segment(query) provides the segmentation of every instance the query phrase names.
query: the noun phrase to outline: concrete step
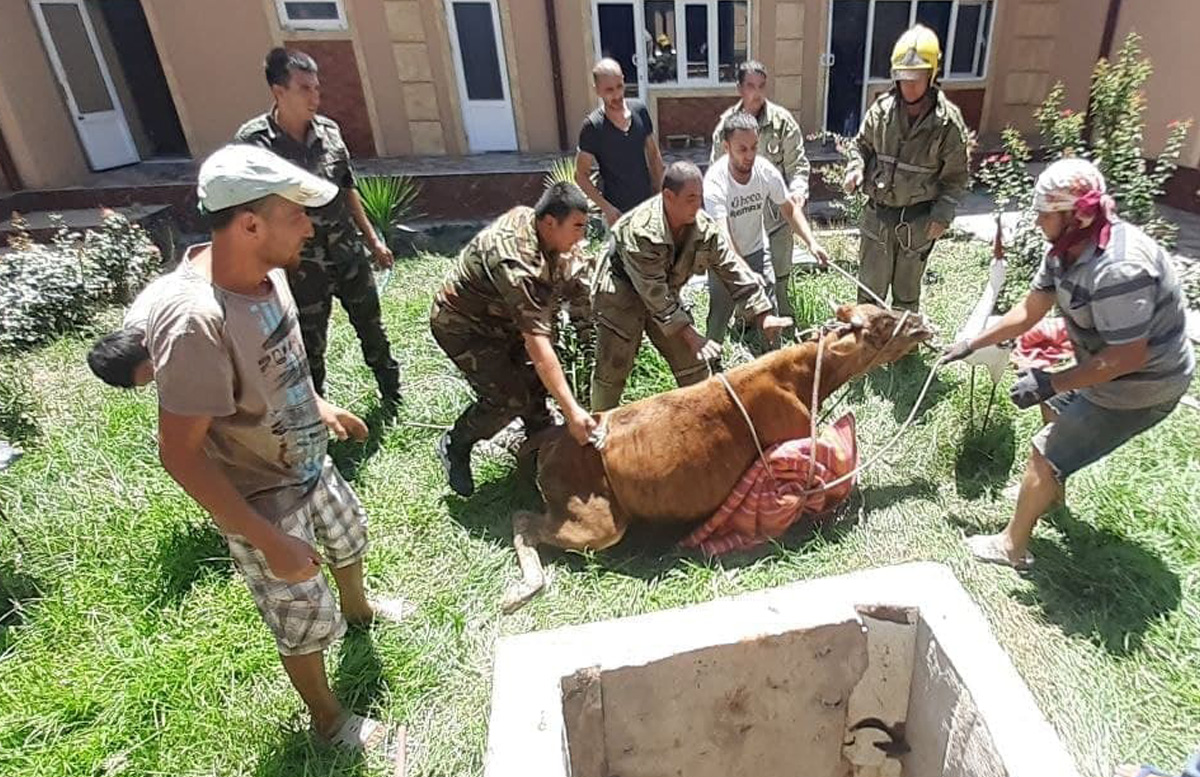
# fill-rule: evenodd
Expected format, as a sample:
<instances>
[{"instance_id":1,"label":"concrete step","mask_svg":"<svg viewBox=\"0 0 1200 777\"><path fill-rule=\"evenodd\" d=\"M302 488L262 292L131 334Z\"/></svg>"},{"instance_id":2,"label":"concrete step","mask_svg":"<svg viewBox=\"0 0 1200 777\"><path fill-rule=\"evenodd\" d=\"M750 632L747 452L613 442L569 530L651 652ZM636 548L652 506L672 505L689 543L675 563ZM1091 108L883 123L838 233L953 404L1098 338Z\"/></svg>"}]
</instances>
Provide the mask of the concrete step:
<instances>
[{"instance_id":1,"label":"concrete step","mask_svg":"<svg viewBox=\"0 0 1200 777\"><path fill-rule=\"evenodd\" d=\"M85 208L73 208L53 211L40 210L19 214L26 225L26 231L35 242L49 243L62 225L74 233L101 227L104 217L104 209L97 207ZM172 214L173 207L167 204L153 205L134 205L111 208L131 221L143 227L162 252L165 262L173 259L175 227ZM12 217L0 221L0 246L9 247L9 241L16 231Z\"/></svg>"}]
</instances>

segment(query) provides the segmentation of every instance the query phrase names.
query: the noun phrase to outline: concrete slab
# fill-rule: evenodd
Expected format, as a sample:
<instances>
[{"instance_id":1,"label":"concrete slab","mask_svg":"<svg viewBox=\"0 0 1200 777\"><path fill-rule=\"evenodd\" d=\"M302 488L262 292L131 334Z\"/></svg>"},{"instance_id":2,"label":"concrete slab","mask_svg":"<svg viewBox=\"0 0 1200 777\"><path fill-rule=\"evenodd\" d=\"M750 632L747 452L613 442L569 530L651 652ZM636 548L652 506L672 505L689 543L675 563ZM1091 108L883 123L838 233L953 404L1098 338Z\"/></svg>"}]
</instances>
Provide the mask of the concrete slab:
<instances>
[{"instance_id":1,"label":"concrete slab","mask_svg":"<svg viewBox=\"0 0 1200 777\"><path fill-rule=\"evenodd\" d=\"M566 777L568 773L562 680L584 669L600 674L602 687L610 678L649 678L638 669L667 662L675 682L659 688L666 698L690 699L684 692L723 672L723 666L701 671L687 656L709 656L761 644L779 645L801 633L810 635L797 660L813 670L824 691L796 690L801 699L825 705L832 721L839 715L844 719L846 703L836 696L851 665L823 677L817 666L824 655L859 655L852 634L868 628L859 607L867 605L876 621L889 611L915 609L921 617L915 648L912 696L908 712L908 742L920 742L926 764L941 764L934 772L905 766L906 773L923 777L940 774L980 777L1079 777L1074 764L1008 658L992 636L987 621L947 567L920 562L805 582L654 614L502 638L497 644L485 774L489 777L529 774ZM913 706L941 698L948 713L924 721L925 731L915 730ZM734 707L753 705L754 699L728 696ZM662 711L641 707L643 723ZM637 687L617 682L622 693L635 693ZM603 707L609 709L608 687L601 688ZM882 644L911 644L893 635ZM789 678L782 664L764 664ZM805 729L794 729L793 738L807 736ZM743 673L761 664L744 664ZM726 703L723 715L735 713Z\"/></svg>"}]
</instances>

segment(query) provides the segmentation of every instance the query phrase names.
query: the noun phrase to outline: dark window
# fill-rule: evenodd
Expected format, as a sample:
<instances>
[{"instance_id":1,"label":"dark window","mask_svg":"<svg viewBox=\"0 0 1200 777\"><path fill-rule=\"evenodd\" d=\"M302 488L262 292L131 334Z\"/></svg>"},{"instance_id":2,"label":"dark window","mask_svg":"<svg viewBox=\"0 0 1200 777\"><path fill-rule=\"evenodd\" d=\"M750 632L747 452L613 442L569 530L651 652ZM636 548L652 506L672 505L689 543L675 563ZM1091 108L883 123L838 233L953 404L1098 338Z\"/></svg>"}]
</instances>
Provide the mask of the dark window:
<instances>
[{"instance_id":1,"label":"dark window","mask_svg":"<svg viewBox=\"0 0 1200 777\"><path fill-rule=\"evenodd\" d=\"M976 45L979 33L979 27L982 16L982 5L968 5L962 4L959 8L956 24L955 43L950 72L954 74L972 75L974 71L974 60Z\"/></svg>"},{"instance_id":2,"label":"dark window","mask_svg":"<svg viewBox=\"0 0 1200 777\"><path fill-rule=\"evenodd\" d=\"M288 19L293 21L308 20L339 20L337 2L285 2L284 6Z\"/></svg>"},{"instance_id":3,"label":"dark window","mask_svg":"<svg viewBox=\"0 0 1200 777\"><path fill-rule=\"evenodd\" d=\"M705 78L709 77L708 56L709 51L708 30L708 6L690 4L685 6L687 50L686 55L688 78Z\"/></svg>"},{"instance_id":4,"label":"dark window","mask_svg":"<svg viewBox=\"0 0 1200 777\"><path fill-rule=\"evenodd\" d=\"M630 5L607 3L600 3L597 8L600 37L601 56L613 59L621 65L626 85L625 90L626 96L638 96L638 73L634 61L636 51L634 33L634 8Z\"/></svg>"},{"instance_id":5,"label":"dark window","mask_svg":"<svg viewBox=\"0 0 1200 777\"><path fill-rule=\"evenodd\" d=\"M648 64L647 71L649 83L672 83L677 81L676 32L675 6L673 0L646 0L644 7L645 37L645 45Z\"/></svg>"},{"instance_id":6,"label":"dark window","mask_svg":"<svg viewBox=\"0 0 1200 777\"><path fill-rule=\"evenodd\" d=\"M994 4L992 0L988 0L984 7L983 18L980 30L981 39L979 49L979 55L976 65L975 76L982 77L985 71L988 49L990 41L991 24Z\"/></svg>"},{"instance_id":7,"label":"dark window","mask_svg":"<svg viewBox=\"0 0 1200 777\"><path fill-rule=\"evenodd\" d=\"M735 82L737 78L737 69L740 64L748 59L748 48L749 20L746 0L720 0L718 4L718 54L719 80L723 82Z\"/></svg>"},{"instance_id":8,"label":"dark window","mask_svg":"<svg viewBox=\"0 0 1200 777\"><path fill-rule=\"evenodd\" d=\"M456 2L453 6L460 54L468 100L503 100L504 96L491 7L487 2Z\"/></svg>"}]
</instances>

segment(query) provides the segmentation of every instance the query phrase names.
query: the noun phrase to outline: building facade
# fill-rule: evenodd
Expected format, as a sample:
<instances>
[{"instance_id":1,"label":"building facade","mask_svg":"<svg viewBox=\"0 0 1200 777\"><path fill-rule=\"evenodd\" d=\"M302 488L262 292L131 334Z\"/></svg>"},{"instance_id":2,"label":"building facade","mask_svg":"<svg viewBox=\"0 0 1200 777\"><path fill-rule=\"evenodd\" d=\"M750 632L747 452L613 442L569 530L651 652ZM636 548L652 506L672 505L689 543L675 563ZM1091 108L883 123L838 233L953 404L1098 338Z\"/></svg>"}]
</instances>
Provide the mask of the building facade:
<instances>
[{"instance_id":1,"label":"building facade","mask_svg":"<svg viewBox=\"0 0 1200 777\"><path fill-rule=\"evenodd\" d=\"M1072 105L1082 108L1111 5L1118 43L1130 29L1140 32L1157 69L1148 89L1148 152L1161 146L1168 120L1200 114L1200 94L1178 75L1200 71L1200 48L1182 45L1180 30L1200 27L1200 3L1190 0L1119 3L1115 0L5 0L0 6L0 189L74 186L90 172L155 159L200 158L227 140L242 121L270 106L261 63L270 46L284 45L305 50L321 65L324 111L340 122L352 152L361 157L470 154L497 151L555 152L573 149L581 118L595 106L589 67L602 54L617 59L626 71L628 91L646 100L663 144L704 143L719 112L735 99L736 65L748 57L766 63L772 98L794 112L807 133L821 128L852 135L870 99L889 86L888 59L894 39L914 21L936 29L946 52L942 81L972 126L986 136L1010 124L1032 129L1032 111L1056 80L1064 81ZM1199 131L1185 147L1183 165L1200 168Z\"/></svg>"}]
</instances>

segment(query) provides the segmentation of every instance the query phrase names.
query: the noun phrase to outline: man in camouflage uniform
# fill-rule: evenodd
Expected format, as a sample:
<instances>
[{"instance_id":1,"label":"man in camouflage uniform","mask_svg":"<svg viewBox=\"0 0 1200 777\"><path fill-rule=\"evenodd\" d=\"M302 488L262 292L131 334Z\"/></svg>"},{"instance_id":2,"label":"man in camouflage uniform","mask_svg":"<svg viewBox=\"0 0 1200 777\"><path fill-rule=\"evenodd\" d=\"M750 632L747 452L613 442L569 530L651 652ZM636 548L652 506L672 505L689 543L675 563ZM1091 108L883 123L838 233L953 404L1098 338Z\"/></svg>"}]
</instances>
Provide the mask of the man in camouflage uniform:
<instances>
[{"instance_id":1,"label":"man in camouflage uniform","mask_svg":"<svg viewBox=\"0 0 1200 777\"><path fill-rule=\"evenodd\" d=\"M547 401L547 392L559 403L573 439L584 445L596 423L574 398L550 340L556 312L564 302L587 289L580 277L587 267L581 244L588 219L588 199L574 183L560 182L549 187L534 208L519 206L503 215L467 243L431 307L430 322L434 338L464 375L477 396L438 443L438 451L453 491L465 497L474 492L469 456L475 443L492 436L520 416L528 436L551 424Z\"/></svg>"},{"instance_id":2,"label":"man in camouflage uniform","mask_svg":"<svg viewBox=\"0 0 1200 777\"><path fill-rule=\"evenodd\" d=\"M288 269L289 284L298 307L302 334L315 390L323 396L328 325L334 295L338 297L356 331L365 360L374 373L384 402L392 405L400 400L400 372L383 326L379 300L372 271L372 259L383 269L392 266L393 254L375 232L365 214L355 186L349 155L336 122L315 112L319 106L319 86L316 63L305 53L276 48L268 54L265 73L275 101L274 109L245 123L236 134L235 141L260 146L339 186L340 192L330 204L308 211L316 234L305 244L298 269Z\"/></svg>"},{"instance_id":3,"label":"man in camouflage uniform","mask_svg":"<svg viewBox=\"0 0 1200 777\"><path fill-rule=\"evenodd\" d=\"M690 277L713 271L726 286L734 302L743 302L748 318L753 318L770 341L792 321L771 314L772 306L758 277L729 246L717 224L702 210L702 175L691 162L674 162L664 174L663 191L622 216L613 227L613 247L609 255L609 264L597 284L593 306L598 330L596 358L592 384L592 411L602 411L618 406L644 332L667 361L680 387L696 383L709 376L708 361L720 356L720 346L700 335L680 298L681 289Z\"/></svg>"},{"instance_id":4,"label":"man in camouflage uniform","mask_svg":"<svg viewBox=\"0 0 1200 777\"><path fill-rule=\"evenodd\" d=\"M914 311L918 310L924 269L935 242L950 225L969 181L969 132L959 110L936 85L941 50L935 32L919 24L900 36L892 54L892 75L897 85L871 105L850 151L844 187L849 194L862 185L868 201L862 217L859 280L881 298L886 298L890 286L893 306ZM872 302L872 298L860 289L859 302Z\"/></svg>"},{"instance_id":5,"label":"man in camouflage uniform","mask_svg":"<svg viewBox=\"0 0 1200 777\"><path fill-rule=\"evenodd\" d=\"M741 110L757 118L759 126L758 153L778 169L784 179L793 206L802 212L809 195L810 165L805 153L803 133L791 111L766 99L767 71L761 62L749 60L738 67L738 92L741 100L721 114L713 133L710 162L716 162L725 152L722 130L728 118ZM776 205L768 200L765 206L763 221L767 239L767 247L775 277L774 297L779 315L792 317L792 305L788 291L793 265L794 233Z\"/></svg>"}]
</instances>

